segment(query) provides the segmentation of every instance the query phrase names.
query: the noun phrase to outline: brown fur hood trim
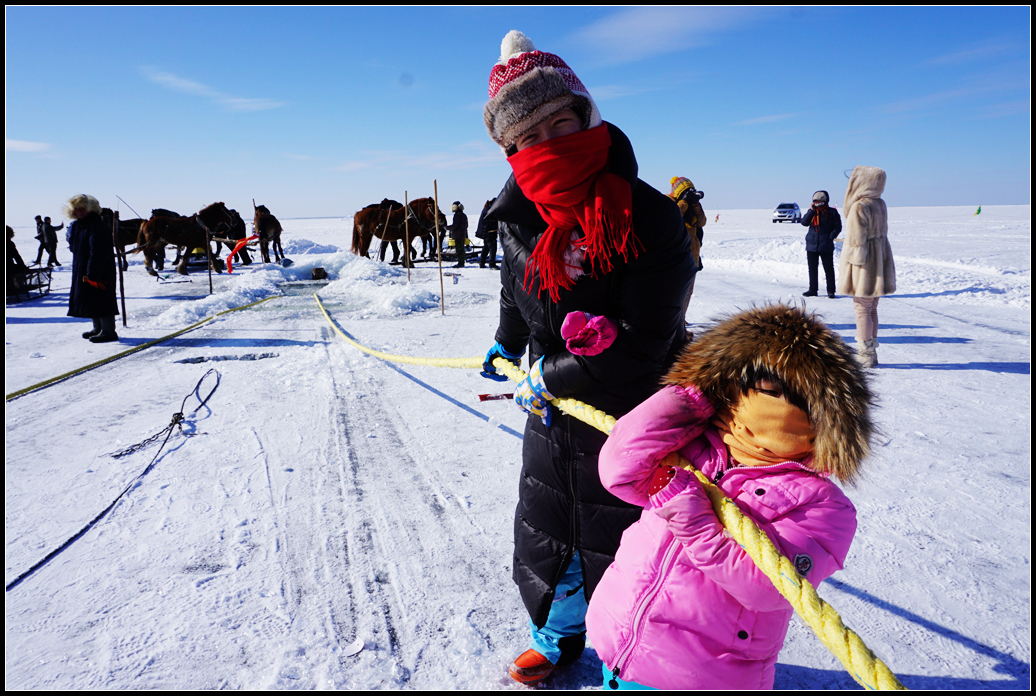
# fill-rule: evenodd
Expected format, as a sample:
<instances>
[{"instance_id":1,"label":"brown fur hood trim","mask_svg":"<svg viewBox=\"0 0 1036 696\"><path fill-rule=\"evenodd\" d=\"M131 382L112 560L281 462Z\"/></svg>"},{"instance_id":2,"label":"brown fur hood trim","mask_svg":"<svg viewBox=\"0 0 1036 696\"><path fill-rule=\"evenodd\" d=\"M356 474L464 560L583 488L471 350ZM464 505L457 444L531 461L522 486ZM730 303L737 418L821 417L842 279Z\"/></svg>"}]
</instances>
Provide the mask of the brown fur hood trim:
<instances>
[{"instance_id":1,"label":"brown fur hood trim","mask_svg":"<svg viewBox=\"0 0 1036 696\"><path fill-rule=\"evenodd\" d=\"M729 408L740 395L736 385L753 384L759 376L768 376L781 382L794 401L802 402L816 433L813 468L832 475L846 483L855 483L862 462L869 453L869 445L874 429L870 415L873 399L865 372L841 338L814 316L797 307L775 304L740 312L724 319L687 346L662 383L684 386L695 384L718 411Z\"/></svg>"}]
</instances>

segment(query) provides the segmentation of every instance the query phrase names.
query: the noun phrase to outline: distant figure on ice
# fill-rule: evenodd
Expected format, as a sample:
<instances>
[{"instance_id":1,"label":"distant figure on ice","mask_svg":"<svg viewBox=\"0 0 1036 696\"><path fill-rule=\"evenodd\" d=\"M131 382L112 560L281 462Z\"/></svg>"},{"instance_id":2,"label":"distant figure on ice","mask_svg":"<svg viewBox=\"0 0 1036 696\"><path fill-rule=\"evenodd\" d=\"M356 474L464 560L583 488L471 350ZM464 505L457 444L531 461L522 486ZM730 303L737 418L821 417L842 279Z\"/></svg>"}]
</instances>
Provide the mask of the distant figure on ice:
<instances>
[{"instance_id":1,"label":"distant figure on ice","mask_svg":"<svg viewBox=\"0 0 1036 696\"><path fill-rule=\"evenodd\" d=\"M617 554L591 599L586 619L588 634L604 666L604 689L648 687L671 690L773 689L776 663L794 610L734 538L727 534L694 470L708 477L762 529L803 578L816 586L843 566L857 527L855 507L829 477L852 484L869 452L871 394L864 371L839 336L799 307L772 305L735 314L707 331L686 349L663 382L669 385L617 421L600 454L600 476L608 491L643 510L638 522L625 532ZM677 452L683 461L665 457Z\"/></svg>"},{"instance_id":2,"label":"distant figure on ice","mask_svg":"<svg viewBox=\"0 0 1036 696\"><path fill-rule=\"evenodd\" d=\"M694 271L691 280L691 285L683 306L685 316L693 291L695 278L698 271L703 269L700 251L703 240L703 228L708 221L700 202L704 196L704 192L696 190L693 184L689 179L682 177L672 177L671 182L671 191L669 195L676 203L681 212L690 240Z\"/></svg>"},{"instance_id":3,"label":"distant figure on ice","mask_svg":"<svg viewBox=\"0 0 1036 696\"><path fill-rule=\"evenodd\" d=\"M57 231L64 228L64 223L56 227L52 226L50 217L45 217L42 224L42 230L43 238L36 262L40 266L44 249L48 252L48 267L63 265L57 261L56 251L58 242Z\"/></svg>"},{"instance_id":4,"label":"distant figure on ice","mask_svg":"<svg viewBox=\"0 0 1036 696\"><path fill-rule=\"evenodd\" d=\"M118 313L115 284L116 270L112 230L101 220L101 206L97 199L84 193L72 197L64 207L65 216L74 220L68 227L73 258L72 267L72 283L69 293L69 307L68 316L92 319L93 329L84 333L83 337L95 344L120 340L115 329L115 317Z\"/></svg>"},{"instance_id":5,"label":"distant figure on ice","mask_svg":"<svg viewBox=\"0 0 1036 696\"><path fill-rule=\"evenodd\" d=\"M481 213L476 230L476 237L483 240L483 246L479 260L479 268L485 268L488 259L489 267L495 271L498 267L496 262L497 250L497 240L498 234L496 221L486 214L496 199L495 198L486 202Z\"/></svg>"},{"instance_id":6,"label":"distant figure on ice","mask_svg":"<svg viewBox=\"0 0 1036 696\"><path fill-rule=\"evenodd\" d=\"M606 434L550 407L554 397L572 397L619 417L658 390L659 379L686 342L681 309L693 272L688 235L674 201L637 178L638 166L632 145L619 128L603 122L596 104L573 70L557 55L538 51L527 36L514 30L503 38L500 61L491 69L484 121L490 136L506 154L513 173L487 214L497 221L502 251L500 317L494 345L485 356L484 376L506 380L492 364L499 357L517 364L528 348L530 373L515 389L515 403L527 413L514 532L513 575L529 617L530 647L510 664L510 677L525 684L535 683L579 658L585 646L585 607L619 545L623 530L638 519L641 511L603 490L596 461Z\"/></svg>"},{"instance_id":7,"label":"distant figure on ice","mask_svg":"<svg viewBox=\"0 0 1036 696\"><path fill-rule=\"evenodd\" d=\"M880 297L894 293L896 288L896 273L891 247L888 240L887 208L881 197L886 183L886 172L876 167L856 166L850 177L843 204L846 215L846 235L840 259L839 291L853 297L859 360L866 367L875 367L878 363L876 352L878 325L877 305Z\"/></svg>"},{"instance_id":8,"label":"distant figure on ice","mask_svg":"<svg viewBox=\"0 0 1036 696\"><path fill-rule=\"evenodd\" d=\"M36 229L37 231L35 237L39 244L37 258L34 265L40 265L42 256L46 249L45 237L42 216L39 215L35 216Z\"/></svg>"},{"instance_id":9,"label":"distant figure on ice","mask_svg":"<svg viewBox=\"0 0 1036 696\"><path fill-rule=\"evenodd\" d=\"M814 193L812 206L801 218L800 223L807 227L806 243L807 259L809 267L809 288L802 296L813 297L818 296L818 265L822 262L824 267L828 297L834 300L836 286L833 262L834 240L842 230L841 218L837 210L829 206L829 193L821 190Z\"/></svg>"},{"instance_id":10,"label":"distant figure on ice","mask_svg":"<svg viewBox=\"0 0 1036 696\"><path fill-rule=\"evenodd\" d=\"M459 201L455 201L451 206L451 210L454 214L452 223L447 228L450 232L451 238L454 242L457 255L457 263L452 267L457 268L461 268L465 267L465 244L467 240L468 220L464 210L464 206Z\"/></svg>"}]
</instances>

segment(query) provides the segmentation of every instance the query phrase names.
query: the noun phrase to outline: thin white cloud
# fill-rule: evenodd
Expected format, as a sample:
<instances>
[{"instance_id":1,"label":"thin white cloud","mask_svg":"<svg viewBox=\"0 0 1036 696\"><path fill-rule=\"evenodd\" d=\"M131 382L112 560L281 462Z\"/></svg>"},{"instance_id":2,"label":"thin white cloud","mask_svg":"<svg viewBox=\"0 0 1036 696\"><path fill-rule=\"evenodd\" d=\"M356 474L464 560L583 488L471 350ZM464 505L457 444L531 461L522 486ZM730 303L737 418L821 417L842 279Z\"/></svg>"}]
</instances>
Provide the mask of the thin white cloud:
<instances>
[{"instance_id":1,"label":"thin white cloud","mask_svg":"<svg viewBox=\"0 0 1036 696\"><path fill-rule=\"evenodd\" d=\"M801 114L795 113L783 114L771 115L744 120L736 123L738 125L754 125L778 122L799 116Z\"/></svg>"},{"instance_id":2,"label":"thin white cloud","mask_svg":"<svg viewBox=\"0 0 1036 696\"><path fill-rule=\"evenodd\" d=\"M989 59L1011 52L1015 47L1014 42L1005 42L1001 43L989 43L936 57L922 63L931 66L940 65L961 65Z\"/></svg>"},{"instance_id":3,"label":"thin white cloud","mask_svg":"<svg viewBox=\"0 0 1036 696\"><path fill-rule=\"evenodd\" d=\"M350 173L367 169L370 165L367 161L354 160L330 168L331 171Z\"/></svg>"},{"instance_id":4,"label":"thin white cloud","mask_svg":"<svg viewBox=\"0 0 1036 696\"><path fill-rule=\"evenodd\" d=\"M5 151L35 153L48 151L52 147L50 143L5 139Z\"/></svg>"},{"instance_id":5,"label":"thin white cloud","mask_svg":"<svg viewBox=\"0 0 1036 696\"><path fill-rule=\"evenodd\" d=\"M683 51L712 43L718 33L732 30L769 16L774 10L766 8L688 7L644 7L621 11L578 31L572 38L573 43L593 54L598 64L605 65L629 63L676 51Z\"/></svg>"},{"instance_id":6,"label":"thin white cloud","mask_svg":"<svg viewBox=\"0 0 1036 696\"><path fill-rule=\"evenodd\" d=\"M352 172L368 169L384 171L401 169L460 170L475 168L503 161L503 156L498 148L481 142L471 142L459 146L455 150L447 152L438 151L417 155L410 152L398 151L373 151L366 153L366 159L353 160L331 167L331 171Z\"/></svg>"},{"instance_id":7,"label":"thin white cloud","mask_svg":"<svg viewBox=\"0 0 1036 696\"><path fill-rule=\"evenodd\" d=\"M661 88L653 86L635 86L619 84L612 84L610 85L587 86L588 91L592 95L595 102L600 102L657 91Z\"/></svg>"},{"instance_id":8,"label":"thin white cloud","mask_svg":"<svg viewBox=\"0 0 1036 696\"><path fill-rule=\"evenodd\" d=\"M208 99L224 107L234 111L259 111L275 109L284 106L286 102L263 98L244 98L221 92L207 85L170 73L142 67L141 72L146 79L170 90Z\"/></svg>"}]
</instances>

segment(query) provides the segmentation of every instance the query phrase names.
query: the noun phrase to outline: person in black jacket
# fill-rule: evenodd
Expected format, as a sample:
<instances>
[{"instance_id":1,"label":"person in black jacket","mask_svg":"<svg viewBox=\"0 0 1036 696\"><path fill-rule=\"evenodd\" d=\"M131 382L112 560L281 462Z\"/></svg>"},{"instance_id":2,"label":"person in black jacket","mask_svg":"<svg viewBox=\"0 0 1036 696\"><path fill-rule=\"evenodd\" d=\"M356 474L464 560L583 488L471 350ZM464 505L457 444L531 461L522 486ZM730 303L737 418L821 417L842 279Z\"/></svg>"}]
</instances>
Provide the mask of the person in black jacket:
<instances>
[{"instance_id":1,"label":"person in black jacket","mask_svg":"<svg viewBox=\"0 0 1036 696\"><path fill-rule=\"evenodd\" d=\"M45 244L48 255L48 267L53 266L60 266L62 265L57 259L57 251L58 238L56 232L64 228L64 223L56 227L52 225L50 217L45 217L43 223L43 231ZM37 258L37 265L39 265L42 257Z\"/></svg>"},{"instance_id":2,"label":"person in black jacket","mask_svg":"<svg viewBox=\"0 0 1036 696\"><path fill-rule=\"evenodd\" d=\"M824 267L828 297L834 300L836 284L833 261L834 241L841 231L842 226L840 216L837 210L829 206L829 194L825 191L817 191L813 197L813 204L801 219L800 223L808 228L806 239L807 260L809 267L809 289L802 295L808 297L818 296L818 266L821 261Z\"/></svg>"},{"instance_id":3,"label":"person in black jacket","mask_svg":"<svg viewBox=\"0 0 1036 696\"><path fill-rule=\"evenodd\" d=\"M577 660L584 646L584 618L588 599L613 559L623 531L639 517L640 511L609 494L600 483L596 460L607 435L589 425L554 410L548 402L557 397L572 397L618 417L657 391L660 378L686 342L681 308L694 273L687 234L676 203L637 178L638 167L630 141L617 127L603 122L589 93L568 66L556 55L537 51L521 32L511 32L503 40L501 62L492 70L484 119L490 135L507 154L513 173L487 214L497 221L502 251L500 315L495 344L487 354L483 375L501 379L492 363L498 357L517 363L528 348L531 373L515 390L516 403L528 411L515 528L513 575L530 618L531 647L510 665L510 676L523 683L539 682L558 666ZM604 318L618 328L612 344L595 354L569 349L563 327L568 316Z\"/></svg>"},{"instance_id":4,"label":"person in black jacket","mask_svg":"<svg viewBox=\"0 0 1036 696\"><path fill-rule=\"evenodd\" d=\"M455 201L451 206L451 210L454 214L452 224L447 228L450 232L451 238L454 242L457 255L457 262L453 268L461 268L465 267L466 254L465 253L465 244L467 240L468 222L467 216L464 212L464 206L459 201Z\"/></svg>"},{"instance_id":5,"label":"person in black jacket","mask_svg":"<svg viewBox=\"0 0 1036 696\"><path fill-rule=\"evenodd\" d=\"M483 240L483 247L479 259L479 268L485 268L488 259L490 269L497 270L497 243L498 233L496 221L486 215L496 199L490 199L484 206L479 219L476 230L476 238Z\"/></svg>"},{"instance_id":6,"label":"person in black jacket","mask_svg":"<svg viewBox=\"0 0 1036 696\"><path fill-rule=\"evenodd\" d=\"M119 341L115 328L115 317L118 313L115 284L116 270L112 230L101 220L101 206L96 198L83 194L71 198L65 208L66 217L75 219L68 227L69 241L73 256L72 271L72 283L69 294L69 305L68 316L93 319L93 330L84 333L83 337L94 343Z\"/></svg>"}]
</instances>

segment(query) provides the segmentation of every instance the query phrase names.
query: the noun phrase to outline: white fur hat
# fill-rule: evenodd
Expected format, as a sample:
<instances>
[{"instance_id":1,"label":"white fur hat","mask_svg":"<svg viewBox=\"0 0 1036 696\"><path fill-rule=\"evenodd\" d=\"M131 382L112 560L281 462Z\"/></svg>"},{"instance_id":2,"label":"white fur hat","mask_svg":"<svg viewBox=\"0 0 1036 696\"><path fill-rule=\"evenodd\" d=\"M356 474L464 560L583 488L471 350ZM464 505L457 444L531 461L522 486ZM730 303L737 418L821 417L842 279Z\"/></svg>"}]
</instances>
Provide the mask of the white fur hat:
<instances>
[{"instance_id":1,"label":"white fur hat","mask_svg":"<svg viewBox=\"0 0 1036 696\"><path fill-rule=\"evenodd\" d=\"M596 127L603 122L595 103L583 84L567 64L558 56L536 50L531 40L518 30L512 30L502 40L500 61L492 68L489 83L489 99L484 108L484 121L491 138L506 151L513 145L517 138L535 125L566 108L572 108L582 116L584 129Z\"/></svg>"},{"instance_id":2,"label":"white fur hat","mask_svg":"<svg viewBox=\"0 0 1036 696\"><path fill-rule=\"evenodd\" d=\"M101 206L99 202L95 197L85 194L79 194L70 198L63 208L63 212L66 218L70 219L74 219L74 209L80 207L84 208L89 212L101 213Z\"/></svg>"}]
</instances>

